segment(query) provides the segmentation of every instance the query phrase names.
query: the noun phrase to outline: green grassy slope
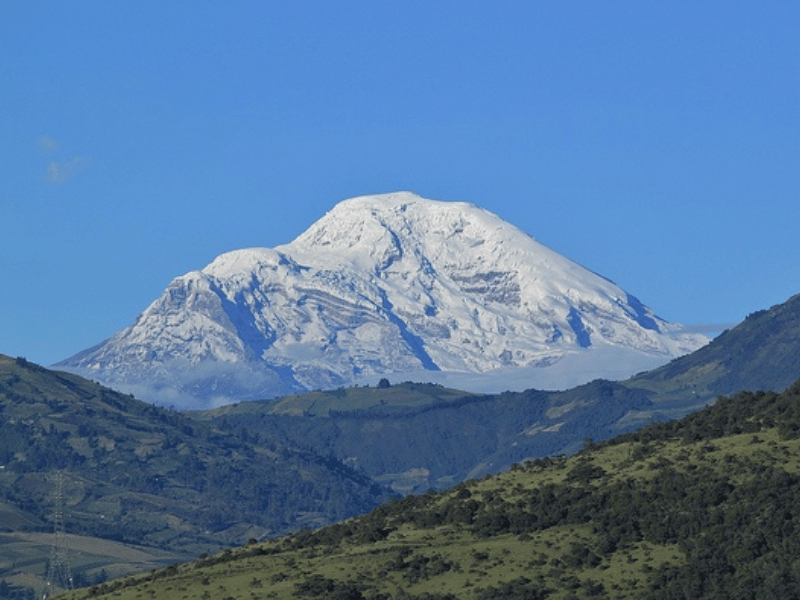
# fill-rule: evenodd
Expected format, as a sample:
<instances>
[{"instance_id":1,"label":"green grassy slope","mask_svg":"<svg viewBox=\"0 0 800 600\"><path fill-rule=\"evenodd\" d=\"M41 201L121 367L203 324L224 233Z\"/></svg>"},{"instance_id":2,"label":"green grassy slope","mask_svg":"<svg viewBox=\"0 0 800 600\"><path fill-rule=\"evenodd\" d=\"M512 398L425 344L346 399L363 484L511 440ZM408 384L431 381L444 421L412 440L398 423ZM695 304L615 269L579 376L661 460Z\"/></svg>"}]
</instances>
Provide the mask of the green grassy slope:
<instances>
[{"instance_id":1,"label":"green grassy slope","mask_svg":"<svg viewBox=\"0 0 800 600\"><path fill-rule=\"evenodd\" d=\"M370 514L316 530L220 553L202 560L65 594L64 600L89 598L218 599L302 598L357 599L461 598L478 600L504 598L727 599L800 597L800 388L799 383L783 393L742 393L677 422L656 424L600 444L592 444L574 456L531 461L504 474L466 482L444 492L407 497L379 507Z\"/></svg>"}]
</instances>

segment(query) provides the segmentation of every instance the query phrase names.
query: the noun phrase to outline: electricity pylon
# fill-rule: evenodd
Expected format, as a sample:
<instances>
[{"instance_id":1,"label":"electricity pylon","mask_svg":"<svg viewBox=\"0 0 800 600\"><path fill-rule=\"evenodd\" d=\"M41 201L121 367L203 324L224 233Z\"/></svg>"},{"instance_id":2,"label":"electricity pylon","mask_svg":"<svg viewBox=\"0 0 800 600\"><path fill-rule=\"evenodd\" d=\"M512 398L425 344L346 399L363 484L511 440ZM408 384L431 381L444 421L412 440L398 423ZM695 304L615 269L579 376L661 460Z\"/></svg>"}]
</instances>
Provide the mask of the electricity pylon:
<instances>
[{"instance_id":1,"label":"electricity pylon","mask_svg":"<svg viewBox=\"0 0 800 600\"><path fill-rule=\"evenodd\" d=\"M63 518L64 500L64 489L65 475L64 471L57 471L55 475L55 493L53 515L54 534L50 557L45 580L45 588L41 598L49 598L62 591L73 589L73 580L68 560L68 547Z\"/></svg>"}]
</instances>

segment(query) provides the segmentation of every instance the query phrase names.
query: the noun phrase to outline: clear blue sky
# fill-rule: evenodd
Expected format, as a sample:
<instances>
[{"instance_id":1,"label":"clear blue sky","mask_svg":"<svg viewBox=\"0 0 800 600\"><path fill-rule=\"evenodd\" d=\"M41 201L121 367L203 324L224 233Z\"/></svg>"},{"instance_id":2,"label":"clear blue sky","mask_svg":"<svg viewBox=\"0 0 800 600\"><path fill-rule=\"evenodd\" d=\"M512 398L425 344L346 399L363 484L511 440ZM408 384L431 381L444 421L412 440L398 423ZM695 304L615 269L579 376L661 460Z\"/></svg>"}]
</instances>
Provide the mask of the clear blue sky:
<instances>
[{"instance_id":1,"label":"clear blue sky","mask_svg":"<svg viewBox=\"0 0 800 600\"><path fill-rule=\"evenodd\" d=\"M340 200L359 195L407 189L433 199L469 201L493 211L562 254L615 281L667 319L696 327L741 321L748 313L783 301L800 290L800 3L793 1L562 2L202 1L135 2L6 0L0 12L0 352L49 364L105 339L129 324L178 275L203 267L221 252L249 246L275 246L290 241Z\"/></svg>"}]
</instances>

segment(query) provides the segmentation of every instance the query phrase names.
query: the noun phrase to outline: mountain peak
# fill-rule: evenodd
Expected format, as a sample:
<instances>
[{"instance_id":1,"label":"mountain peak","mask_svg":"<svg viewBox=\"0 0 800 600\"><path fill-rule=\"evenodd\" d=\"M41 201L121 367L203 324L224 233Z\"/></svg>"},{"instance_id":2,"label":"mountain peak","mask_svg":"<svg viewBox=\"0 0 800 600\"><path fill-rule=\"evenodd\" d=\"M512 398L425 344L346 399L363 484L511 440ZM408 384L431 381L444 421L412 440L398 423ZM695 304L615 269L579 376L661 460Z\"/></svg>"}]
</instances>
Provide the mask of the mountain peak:
<instances>
[{"instance_id":1,"label":"mountain peak","mask_svg":"<svg viewBox=\"0 0 800 600\"><path fill-rule=\"evenodd\" d=\"M348 199L339 203L292 242L275 248L253 248L224 253L203 269L178 278L130 327L99 346L61 363L109 384L124 385L144 383L214 403L279 395L303 389L330 388L388 374L420 372L490 373L505 369L551 365L564 357L605 347L624 348L635 354L667 360L702 346L708 339L681 333L680 328L658 318L647 306L608 280L554 252L524 232L490 212L468 203L427 200L408 191Z\"/></svg>"},{"instance_id":2,"label":"mountain peak","mask_svg":"<svg viewBox=\"0 0 800 600\"><path fill-rule=\"evenodd\" d=\"M391 249L400 250L404 242L419 242L421 238L428 238L430 243L441 243L451 236L463 233L465 227L479 228L487 231L494 227L502 227L503 222L496 216L469 203L428 200L409 192L400 192L387 194L357 197L340 202L289 245L296 251L311 251L323 248L327 251L347 252L352 249L374 255Z\"/></svg>"},{"instance_id":3,"label":"mountain peak","mask_svg":"<svg viewBox=\"0 0 800 600\"><path fill-rule=\"evenodd\" d=\"M427 199L415 193L407 191L400 191L387 193L359 196L343 200L336 204L327 214L334 214L348 212L387 211L398 212L404 212L410 207L420 207L431 212L437 212L451 208L461 207L465 209L481 210L472 204L465 202L444 201Z\"/></svg>"}]
</instances>

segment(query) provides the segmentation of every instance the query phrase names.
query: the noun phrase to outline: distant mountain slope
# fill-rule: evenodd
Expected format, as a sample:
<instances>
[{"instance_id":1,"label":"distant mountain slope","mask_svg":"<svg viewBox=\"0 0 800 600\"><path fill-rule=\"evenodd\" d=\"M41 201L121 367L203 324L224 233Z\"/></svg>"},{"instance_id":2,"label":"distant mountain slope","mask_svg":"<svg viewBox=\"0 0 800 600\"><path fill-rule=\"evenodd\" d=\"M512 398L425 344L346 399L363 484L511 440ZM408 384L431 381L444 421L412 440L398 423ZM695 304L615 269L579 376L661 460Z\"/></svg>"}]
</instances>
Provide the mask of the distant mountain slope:
<instances>
[{"instance_id":1,"label":"distant mountain slope","mask_svg":"<svg viewBox=\"0 0 800 600\"><path fill-rule=\"evenodd\" d=\"M433 401L423 405L412 403L406 406L382 403L387 390L371 389L373 405L363 408L354 403L347 409L347 394L339 399L340 410L316 414L308 409L297 414L294 407L309 405L304 396L275 402L244 402L214 410L191 413L193 417L214 422L219 427L233 432L242 428L292 444L304 444L315 452L335 456L403 494L423 492L430 488L444 489L468 478L502 471L514 463L536 457L575 452L582 447L586 438L605 439L614 435L617 422L631 412L652 410L652 404L646 392L633 390L617 383L598 380L568 391L552 392L533 390L492 395L466 395L446 401ZM387 392L399 395L418 384L398 384ZM366 394L365 388L357 388L359 395ZM314 407L326 404L318 400Z\"/></svg>"},{"instance_id":2,"label":"distant mountain slope","mask_svg":"<svg viewBox=\"0 0 800 600\"><path fill-rule=\"evenodd\" d=\"M462 600L608 598L622 600L800 598L800 418L800 382L783 393L742 393L676 422L656 424L605 443L592 445L571 458L548 458L527 463L499 476L466 482L444 492L412 496L382 506L367 515L315 531L303 531L285 538L221 553L205 559L67 594L63 600L130 598L173 598L177 589L185 598L223 597L236 598L392 600Z\"/></svg>"},{"instance_id":3,"label":"distant mountain slope","mask_svg":"<svg viewBox=\"0 0 800 600\"><path fill-rule=\"evenodd\" d=\"M521 460L578 451L587 439L603 440L652 422L680 417L712 402L720 395L751 389L781 391L800 376L800 295L784 303L757 313L696 352L622 382L597 380L565 391L530 391L492 395L470 395L449 391L445 400L438 386L404 383L385 389L360 387L295 396L269 401L245 402L191 415L235 432L241 427L294 444L305 444L319 453L333 455L365 470L370 476L404 494L424 491L430 487L441 490L467 478L501 471Z\"/></svg>"},{"instance_id":4,"label":"distant mountain slope","mask_svg":"<svg viewBox=\"0 0 800 600\"><path fill-rule=\"evenodd\" d=\"M783 303L755 312L734 328L724 332L709 344L690 354L676 359L663 366L636 376L624 382L625 386L649 390L661 409L665 411L675 410L680 415L713 399L718 395L729 395L745 389L783 391L800 376L800 293Z\"/></svg>"},{"instance_id":5,"label":"distant mountain slope","mask_svg":"<svg viewBox=\"0 0 800 600\"><path fill-rule=\"evenodd\" d=\"M389 496L385 489L335 459L243 432L229 433L110 390L72 374L48 370L26 361L0 355L0 526L8 530L52 532L57 472L63 472L63 517L67 532L160 548L194 556L209 549L339 520L371 509ZM0 565L4 547L0 545Z\"/></svg>"},{"instance_id":6,"label":"distant mountain slope","mask_svg":"<svg viewBox=\"0 0 800 600\"><path fill-rule=\"evenodd\" d=\"M186 407L202 408L235 400L273 397L310 389L329 389L386 374L421 372L487 373L503 369L550 365L570 355L592 362L594 349L622 348L637 356L658 357L664 361L696 349L709 341L658 318L651 309L610 281L561 256L497 216L470 204L426 200L408 192L355 198L340 203L291 243L274 249L254 248L222 254L204 269L181 276L127 328L106 341L57 364L95 379L136 393L138 397Z\"/></svg>"}]
</instances>

